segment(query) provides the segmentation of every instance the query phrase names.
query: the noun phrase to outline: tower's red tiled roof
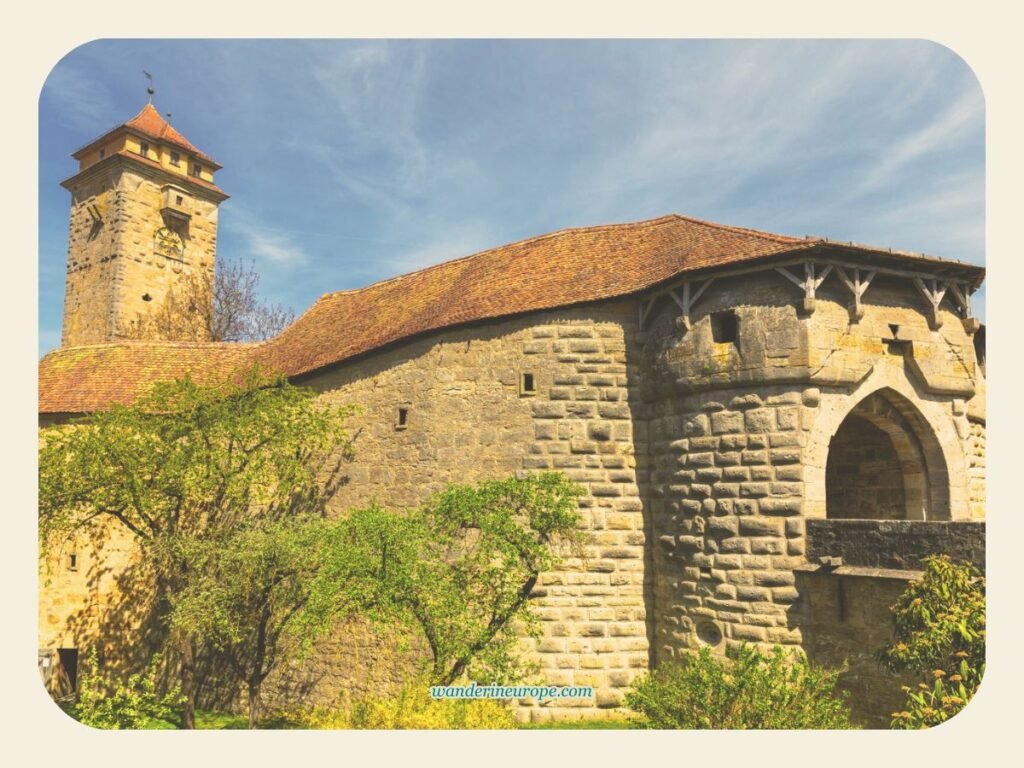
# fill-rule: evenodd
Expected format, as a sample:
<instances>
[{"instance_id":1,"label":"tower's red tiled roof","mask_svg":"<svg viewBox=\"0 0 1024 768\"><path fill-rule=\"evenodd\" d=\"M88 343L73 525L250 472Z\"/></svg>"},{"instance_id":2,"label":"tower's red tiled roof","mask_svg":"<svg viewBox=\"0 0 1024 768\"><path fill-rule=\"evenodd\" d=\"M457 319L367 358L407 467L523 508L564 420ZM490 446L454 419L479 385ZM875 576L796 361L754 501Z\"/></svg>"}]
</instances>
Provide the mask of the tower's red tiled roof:
<instances>
[{"instance_id":1,"label":"tower's red tiled roof","mask_svg":"<svg viewBox=\"0 0 1024 768\"><path fill-rule=\"evenodd\" d=\"M162 116L151 103L147 103L134 117L78 150L73 156L79 158L83 153L115 132L127 128L159 141L175 145L210 164L216 170L222 167L219 163L193 145Z\"/></svg>"},{"instance_id":2,"label":"tower's red tiled roof","mask_svg":"<svg viewBox=\"0 0 1024 768\"><path fill-rule=\"evenodd\" d=\"M44 357L40 365L40 411L51 413L88 412L115 402L129 402L155 379L179 377L190 371L195 375L223 374L255 361L294 377L340 362L399 340L461 324L635 294L683 274L830 246L855 251L864 257L902 260L961 269L981 280L982 268L915 255L851 245L834 245L817 238L799 238L719 225L674 214L649 221L565 230L488 250L358 289L326 294L278 336L259 344L185 344L169 342L132 342L57 349Z\"/></svg>"}]
</instances>

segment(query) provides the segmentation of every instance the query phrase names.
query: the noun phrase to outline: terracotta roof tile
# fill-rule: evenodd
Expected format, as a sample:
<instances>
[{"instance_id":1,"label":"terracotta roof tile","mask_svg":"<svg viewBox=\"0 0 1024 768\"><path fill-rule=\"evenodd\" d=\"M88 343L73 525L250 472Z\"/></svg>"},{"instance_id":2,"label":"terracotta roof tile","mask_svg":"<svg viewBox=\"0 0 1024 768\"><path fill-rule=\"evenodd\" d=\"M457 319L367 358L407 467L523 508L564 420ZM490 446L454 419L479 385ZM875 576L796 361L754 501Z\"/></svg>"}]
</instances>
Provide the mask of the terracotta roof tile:
<instances>
[{"instance_id":1,"label":"terracotta roof tile","mask_svg":"<svg viewBox=\"0 0 1024 768\"><path fill-rule=\"evenodd\" d=\"M102 135L75 152L73 156L77 157L93 146L103 141L112 134L122 129L127 128L143 134L156 140L172 144L181 148L212 165L216 171L222 167L217 161L197 148L172 126L156 109L152 104L148 103L133 118Z\"/></svg>"},{"instance_id":2,"label":"terracotta roof tile","mask_svg":"<svg viewBox=\"0 0 1024 768\"><path fill-rule=\"evenodd\" d=\"M792 237L720 225L672 214L651 221L565 230L478 253L358 289L326 294L281 334L261 344L241 345L146 342L119 343L55 350L42 359L40 366L40 412L63 413L95 410L113 402L129 402L153 380L180 376L190 370L198 375L221 374L254 361L294 377L419 334L470 322L630 295L648 289L681 274L818 248L827 241ZM870 257L899 258L944 265L950 263L910 254L895 255L883 250L844 245ZM981 268L957 266L982 273Z\"/></svg>"}]
</instances>

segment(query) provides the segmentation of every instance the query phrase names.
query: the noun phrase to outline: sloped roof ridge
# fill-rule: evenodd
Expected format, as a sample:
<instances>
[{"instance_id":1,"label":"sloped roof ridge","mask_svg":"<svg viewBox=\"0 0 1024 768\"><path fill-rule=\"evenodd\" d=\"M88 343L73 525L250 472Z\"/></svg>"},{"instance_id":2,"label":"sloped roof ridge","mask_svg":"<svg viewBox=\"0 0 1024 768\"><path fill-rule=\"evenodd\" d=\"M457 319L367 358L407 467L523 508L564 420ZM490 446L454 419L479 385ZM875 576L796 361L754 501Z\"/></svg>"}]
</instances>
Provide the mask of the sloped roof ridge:
<instances>
[{"instance_id":1,"label":"sloped roof ridge","mask_svg":"<svg viewBox=\"0 0 1024 768\"><path fill-rule=\"evenodd\" d=\"M577 233L636 228L659 225L675 219L683 219L677 214L668 214L663 216L647 220L588 226L569 227L516 241L495 246L460 257L429 265L359 287L328 292L320 296L317 301L345 295L356 294L369 289L382 286L455 264L461 263L501 251L506 251L517 247Z\"/></svg>"},{"instance_id":2,"label":"sloped roof ridge","mask_svg":"<svg viewBox=\"0 0 1024 768\"><path fill-rule=\"evenodd\" d=\"M779 234L755 229L728 225L678 214L670 214L661 218L673 218L725 231L754 236L780 243L809 243L819 242L822 238L809 238Z\"/></svg>"},{"instance_id":3,"label":"sloped roof ridge","mask_svg":"<svg viewBox=\"0 0 1024 768\"><path fill-rule=\"evenodd\" d=\"M813 243L817 240L793 236L782 235L754 229L731 226L674 213L670 213L662 216L646 220L574 227L568 227L551 232L496 246L390 277L360 287L327 292L318 297L310 309L321 301L352 294L379 287L438 269L489 255L499 251L507 251L521 246L578 233L641 228L658 226L675 221L683 221L725 231L753 236L779 243Z\"/></svg>"}]
</instances>

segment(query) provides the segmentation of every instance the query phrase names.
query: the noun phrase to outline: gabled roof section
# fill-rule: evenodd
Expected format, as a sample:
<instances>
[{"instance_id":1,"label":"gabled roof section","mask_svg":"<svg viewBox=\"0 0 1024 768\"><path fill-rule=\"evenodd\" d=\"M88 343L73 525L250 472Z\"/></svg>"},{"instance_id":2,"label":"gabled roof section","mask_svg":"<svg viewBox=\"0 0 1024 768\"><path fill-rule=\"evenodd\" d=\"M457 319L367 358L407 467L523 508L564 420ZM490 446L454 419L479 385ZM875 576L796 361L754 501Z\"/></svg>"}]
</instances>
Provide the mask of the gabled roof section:
<instances>
[{"instance_id":1,"label":"gabled roof section","mask_svg":"<svg viewBox=\"0 0 1024 768\"><path fill-rule=\"evenodd\" d=\"M138 114L126 122L107 132L97 139L90 142L72 155L77 160L96 144L102 142L116 132L125 129L139 133L152 139L174 145L209 163L216 171L222 167L219 163L193 145L162 116L151 103L147 103Z\"/></svg>"},{"instance_id":2,"label":"gabled roof section","mask_svg":"<svg viewBox=\"0 0 1024 768\"><path fill-rule=\"evenodd\" d=\"M569 229L495 248L357 289L326 294L278 336L259 344L186 344L167 342L127 342L54 350L40 364L40 412L53 413L90 412L115 402L128 403L156 380L181 377L188 371L198 378L225 375L254 362L295 377L365 354L397 341L458 325L634 295L684 275L825 250L864 260L909 263L932 271L953 269L981 280L983 268L934 258L850 244L835 244L821 238L799 238L722 225L673 214L648 221Z\"/></svg>"}]
</instances>

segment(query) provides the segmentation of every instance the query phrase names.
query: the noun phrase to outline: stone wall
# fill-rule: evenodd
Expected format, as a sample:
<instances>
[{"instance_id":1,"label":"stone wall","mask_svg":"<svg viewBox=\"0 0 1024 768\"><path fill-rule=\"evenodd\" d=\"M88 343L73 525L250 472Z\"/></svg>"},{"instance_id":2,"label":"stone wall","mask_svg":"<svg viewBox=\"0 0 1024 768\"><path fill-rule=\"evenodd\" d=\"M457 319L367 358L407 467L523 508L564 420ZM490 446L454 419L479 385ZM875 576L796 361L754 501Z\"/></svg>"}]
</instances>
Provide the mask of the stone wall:
<instances>
[{"instance_id":1,"label":"stone wall","mask_svg":"<svg viewBox=\"0 0 1024 768\"><path fill-rule=\"evenodd\" d=\"M325 402L360 405L362 412L351 420L356 459L345 469L348 480L334 501L337 513L373 501L394 509L412 507L450 482L468 483L526 472L558 470L587 489L579 504L584 528L589 532L582 558L569 557L559 571L544 574L534 594L543 632L538 642L526 641L526 651L539 661L541 678L555 685L593 685L596 698L538 707L526 700L520 716L536 720L573 714L573 708L614 709L634 676L647 668L649 643L644 591L646 539L642 501L636 479L637 451L645 451L645 430L630 406L641 376L626 351L626 333L636 321L633 303L614 303L599 307L540 314L420 339L310 377L304 382L322 392ZM524 373L532 377L535 391L524 391ZM398 426L398 408L406 410L405 426ZM319 664L333 664L328 655Z\"/></svg>"},{"instance_id":2,"label":"stone wall","mask_svg":"<svg viewBox=\"0 0 1024 768\"><path fill-rule=\"evenodd\" d=\"M985 523L977 521L943 522L939 521L879 520L807 520L807 554L810 561L815 564L822 557L841 558L843 565L864 566L883 569L920 570L926 557L945 554L955 559L973 563L984 573L985 567Z\"/></svg>"},{"instance_id":3,"label":"stone wall","mask_svg":"<svg viewBox=\"0 0 1024 768\"><path fill-rule=\"evenodd\" d=\"M903 709L906 700L902 685L916 686L919 677L911 674L894 675L884 670L876 660L876 654L893 640L894 627L890 607L908 584L908 576L840 576L823 572L798 572L796 583L804 604L802 620L802 648L811 662L834 668L846 667L840 678L840 688L847 692L854 720L863 727L888 729L892 713Z\"/></svg>"},{"instance_id":4,"label":"stone wall","mask_svg":"<svg viewBox=\"0 0 1024 768\"><path fill-rule=\"evenodd\" d=\"M968 483L971 517L975 519L983 519L985 515L986 491L986 423L980 418L971 418L969 422L970 426L970 435L966 443L966 447L968 458Z\"/></svg>"},{"instance_id":5,"label":"stone wall","mask_svg":"<svg viewBox=\"0 0 1024 768\"><path fill-rule=\"evenodd\" d=\"M865 419L852 416L845 420L832 440L826 469L827 505L831 518L903 519L906 509L904 478L900 460L892 441L886 433Z\"/></svg>"}]
</instances>

